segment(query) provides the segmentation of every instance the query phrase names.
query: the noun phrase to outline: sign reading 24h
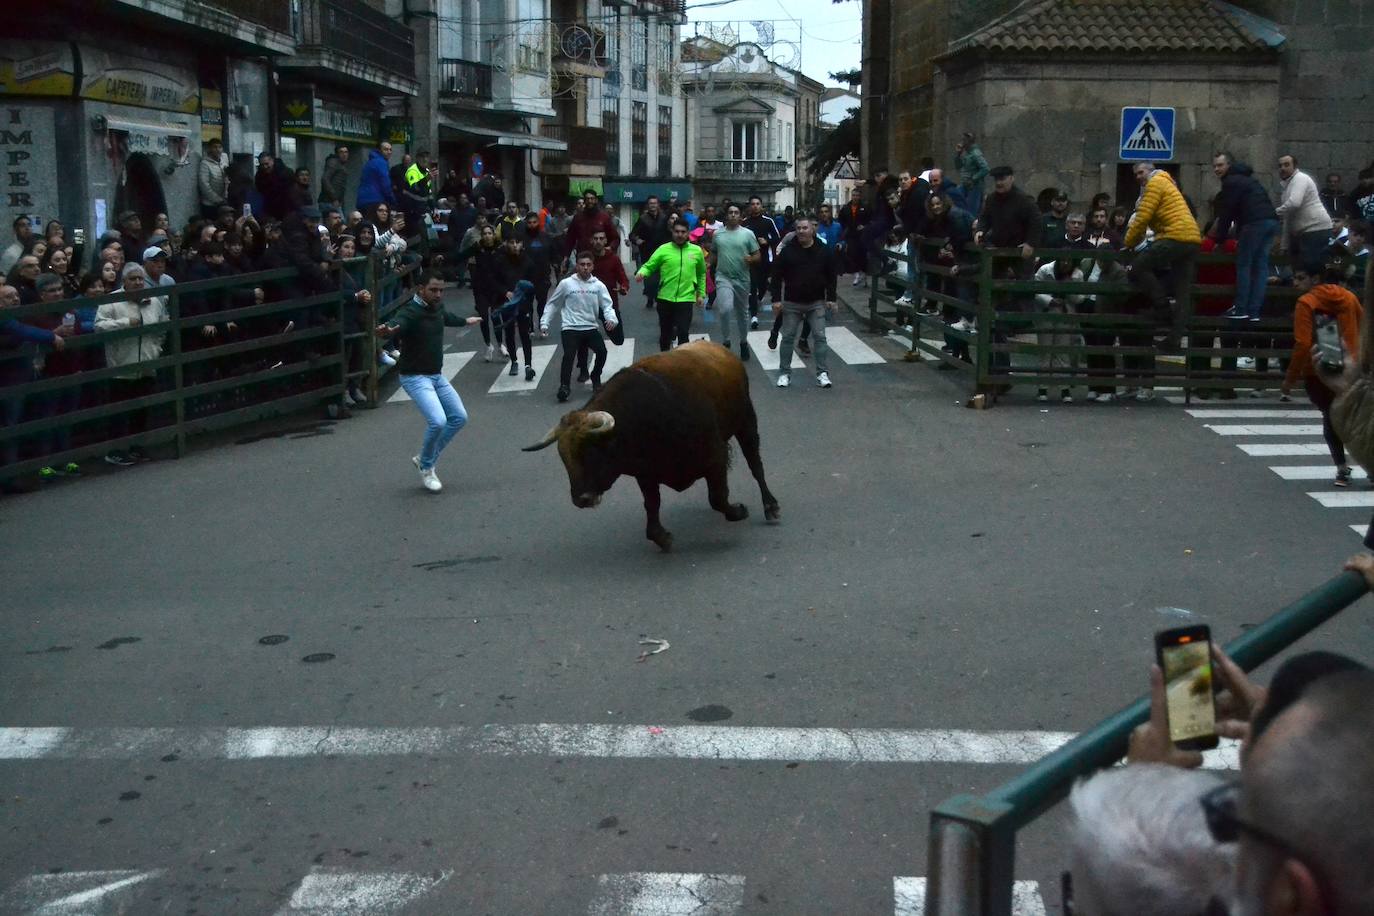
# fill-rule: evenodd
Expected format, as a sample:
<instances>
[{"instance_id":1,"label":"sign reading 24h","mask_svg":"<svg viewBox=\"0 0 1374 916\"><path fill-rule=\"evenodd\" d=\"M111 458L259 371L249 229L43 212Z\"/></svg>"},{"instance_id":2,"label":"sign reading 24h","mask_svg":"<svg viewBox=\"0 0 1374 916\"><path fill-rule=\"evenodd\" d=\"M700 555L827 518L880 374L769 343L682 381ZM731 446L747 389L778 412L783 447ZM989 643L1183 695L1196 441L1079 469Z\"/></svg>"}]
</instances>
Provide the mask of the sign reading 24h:
<instances>
[{"instance_id":1,"label":"sign reading 24h","mask_svg":"<svg viewBox=\"0 0 1374 916\"><path fill-rule=\"evenodd\" d=\"M1119 155L1122 160L1133 161L1167 161L1174 157L1175 109L1156 107L1124 107L1121 114L1120 144Z\"/></svg>"}]
</instances>

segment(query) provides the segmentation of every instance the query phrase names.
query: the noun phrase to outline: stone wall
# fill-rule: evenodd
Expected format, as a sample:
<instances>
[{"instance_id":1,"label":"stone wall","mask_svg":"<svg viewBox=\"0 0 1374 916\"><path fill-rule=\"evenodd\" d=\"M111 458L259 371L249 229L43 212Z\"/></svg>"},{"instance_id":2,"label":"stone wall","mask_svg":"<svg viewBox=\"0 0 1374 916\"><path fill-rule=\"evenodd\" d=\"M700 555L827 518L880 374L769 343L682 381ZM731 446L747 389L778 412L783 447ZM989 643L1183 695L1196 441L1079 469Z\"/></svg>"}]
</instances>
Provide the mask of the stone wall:
<instances>
[{"instance_id":1,"label":"stone wall","mask_svg":"<svg viewBox=\"0 0 1374 916\"><path fill-rule=\"evenodd\" d=\"M1227 147L1266 176L1277 155L1279 68L1275 62L1225 63L1062 61L1052 63L995 59L950 68L942 77L942 136L951 144L963 130L973 130L991 165L1010 164L1017 169L1019 185L1033 193L1048 185L1066 189L1075 205L1084 205L1100 189L1116 196L1120 111L1125 106L1155 105L1176 108L1175 155L1184 191L1200 205L1217 191L1210 165L1212 151Z\"/></svg>"},{"instance_id":2,"label":"stone wall","mask_svg":"<svg viewBox=\"0 0 1374 916\"><path fill-rule=\"evenodd\" d=\"M1287 39L1282 52L1278 131L1279 147L1298 156L1302 167L1322 181L1325 172L1341 172L1347 190L1355 185L1355 172L1374 161L1374 38L1374 5L1366 0L1236 0L1237 5L1277 22Z\"/></svg>"}]
</instances>

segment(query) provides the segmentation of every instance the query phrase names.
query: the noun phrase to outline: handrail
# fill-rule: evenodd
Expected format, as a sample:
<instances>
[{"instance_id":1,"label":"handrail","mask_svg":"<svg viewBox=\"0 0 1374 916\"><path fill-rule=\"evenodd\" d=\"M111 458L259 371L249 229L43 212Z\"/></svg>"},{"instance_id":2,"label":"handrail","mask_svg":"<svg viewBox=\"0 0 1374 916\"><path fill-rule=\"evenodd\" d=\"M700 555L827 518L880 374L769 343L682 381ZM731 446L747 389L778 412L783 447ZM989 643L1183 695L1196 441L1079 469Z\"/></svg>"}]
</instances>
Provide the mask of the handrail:
<instances>
[{"instance_id":1,"label":"handrail","mask_svg":"<svg viewBox=\"0 0 1374 916\"><path fill-rule=\"evenodd\" d=\"M1131 731L1149 718L1149 698L1144 697L1093 726L1006 783L981 796L961 795L945 800L931 812L928 857L930 881L925 912L933 916L1011 916L1012 886L1016 833L1065 797L1076 779L1118 762L1125 754ZM1348 571L1325 582L1227 645L1224 649L1242 670L1250 671L1273 658L1369 592L1364 576Z\"/></svg>"}]
</instances>

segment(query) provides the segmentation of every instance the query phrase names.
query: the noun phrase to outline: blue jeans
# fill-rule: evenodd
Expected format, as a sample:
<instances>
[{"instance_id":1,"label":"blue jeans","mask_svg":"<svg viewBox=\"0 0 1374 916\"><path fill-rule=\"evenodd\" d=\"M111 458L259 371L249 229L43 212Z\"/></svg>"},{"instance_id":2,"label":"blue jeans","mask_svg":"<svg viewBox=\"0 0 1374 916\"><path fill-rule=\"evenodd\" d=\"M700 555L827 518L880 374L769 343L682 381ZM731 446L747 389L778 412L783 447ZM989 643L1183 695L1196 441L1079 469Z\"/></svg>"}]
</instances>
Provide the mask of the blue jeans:
<instances>
[{"instance_id":1,"label":"blue jeans","mask_svg":"<svg viewBox=\"0 0 1374 916\"><path fill-rule=\"evenodd\" d=\"M1247 224L1240 228L1236 258L1237 278L1234 306L1235 311L1251 318L1258 318L1266 295L1269 270L1269 253L1279 230L1279 222L1273 218Z\"/></svg>"},{"instance_id":2,"label":"blue jeans","mask_svg":"<svg viewBox=\"0 0 1374 916\"><path fill-rule=\"evenodd\" d=\"M467 422L467 414L460 398L447 379L442 374L426 375L401 374L400 384L426 418L427 426L419 457L421 470L433 469L440 453Z\"/></svg>"}]
</instances>

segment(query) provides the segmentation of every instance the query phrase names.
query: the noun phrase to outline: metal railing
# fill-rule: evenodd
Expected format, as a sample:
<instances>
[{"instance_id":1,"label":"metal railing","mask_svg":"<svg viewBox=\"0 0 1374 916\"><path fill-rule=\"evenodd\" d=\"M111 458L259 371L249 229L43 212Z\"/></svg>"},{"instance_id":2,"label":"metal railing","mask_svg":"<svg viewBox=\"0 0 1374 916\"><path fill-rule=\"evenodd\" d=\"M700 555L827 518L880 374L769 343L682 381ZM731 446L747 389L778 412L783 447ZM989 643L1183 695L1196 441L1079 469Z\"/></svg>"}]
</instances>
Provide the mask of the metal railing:
<instances>
[{"instance_id":1,"label":"metal railing","mask_svg":"<svg viewBox=\"0 0 1374 916\"><path fill-rule=\"evenodd\" d=\"M928 855L929 885L925 905L928 916L1011 916L1016 833L1063 799L1077 779L1118 762L1125 754L1131 730L1149 718L1149 697L1139 700L1071 740L1020 775L983 796L959 795L939 804L931 814ZM1366 594L1369 588L1361 575L1346 572L1320 586L1226 646L1225 650L1243 670L1249 671L1271 659Z\"/></svg>"},{"instance_id":2,"label":"metal railing","mask_svg":"<svg viewBox=\"0 0 1374 916\"><path fill-rule=\"evenodd\" d=\"M555 66L562 64L574 64L603 69L609 67L607 36L605 30L585 22L565 21L556 21L551 23L553 38L553 62Z\"/></svg>"},{"instance_id":3,"label":"metal railing","mask_svg":"<svg viewBox=\"0 0 1374 916\"><path fill-rule=\"evenodd\" d=\"M785 160L756 159L697 159L697 176L705 178L736 178L747 179L758 178L782 181L786 180L788 164Z\"/></svg>"},{"instance_id":4,"label":"metal railing","mask_svg":"<svg viewBox=\"0 0 1374 916\"><path fill-rule=\"evenodd\" d=\"M288 35L292 34L292 20L290 4L281 0L198 0L201 4L224 11Z\"/></svg>"},{"instance_id":5,"label":"metal railing","mask_svg":"<svg viewBox=\"0 0 1374 916\"><path fill-rule=\"evenodd\" d=\"M414 37L409 28L360 0L300 0L299 29L297 36L301 51L316 48L338 53L412 80L416 77Z\"/></svg>"},{"instance_id":6,"label":"metal railing","mask_svg":"<svg viewBox=\"0 0 1374 916\"><path fill-rule=\"evenodd\" d=\"M377 406L379 381L387 368L380 364L374 328L409 300L411 277L422 268L419 262L388 270L377 256L338 262L371 297L365 306L332 291L308 296L294 295L300 274L286 268L149 289L136 295L144 299L165 298L167 319L159 323L109 330L76 324L76 333L63 338L67 363L59 374L52 347L27 345L4 353L9 369L38 357L48 360L49 373L32 381L0 386L5 419L0 428L0 481L111 451L171 444L178 458L185 453L187 437L313 406L341 404L344 392L355 384L365 389L369 405ZM135 293L119 292L102 296L6 308L5 318L47 326L61 324L64 314L98 314L99 305L128 302ZM153 358L107 365L101 355L111 344L154 337L160 342L160 352Z\"/></svg>"},{"instance_id":7,"label":"metal railing","mask_svg":"<svg viewBox=\"0 0 1374 916\"><path fill-rule=\"evenodd\" d=\"M1268 285L1262 320L1240 321L1195 312L1201 303L1209 312L1220 312L1235 294L1234 283L1190 283L1177 341L1168 320L1154 315L1139 286L1127 281L1116 269L1131 254L1107 249L1036 250L1034 260L1024 259L1019 249L985 249L970 245L955 256L940 238L921 241L923 256L915 287L907 280L909 254L885 249L882 257L896 266L872 278L866 317L872 330L911 333L910 360L928 357L970 374L976 391L995 395L1014 385L1061 389L1084 384L1093 389L1113 390L1117 387L1182 387L1186 400L1198 396L1234 397L1235 388L1278 388L1292 350L1292 303L1299 293L1288 287ZM1101 273L1118 278L1100 282L1034 280L1029 277L1037 262L1058 258L1103 265ZM1195 261L1202 269L1234 277L1234 254L1200 254ZM1256 370L1239 367L1240 359L1255 359ZM1054 311L1036 302L1038 295L1052 300ZM1058 304L1072 297L1084 300L1071 308ZM898 294L910 291L910 303L898 302ZM934 310L921 312L921 303L933 304ZM1274 265L1282 267L1286 259L1275 256Z\"/></svg>"},{"instance_id":8,"label":"metal railing","mask_svg":"<svg viewBox=\"0 0 1374 916\"><path fill-rule=\"evenodd\" d=\"M492 101L492 87L493 69L490 65L454 58L443 58L440 62L440 80L439 89L441 96L450 96L481 101Z\"/></svg>"}]
</instances>

